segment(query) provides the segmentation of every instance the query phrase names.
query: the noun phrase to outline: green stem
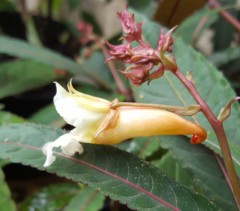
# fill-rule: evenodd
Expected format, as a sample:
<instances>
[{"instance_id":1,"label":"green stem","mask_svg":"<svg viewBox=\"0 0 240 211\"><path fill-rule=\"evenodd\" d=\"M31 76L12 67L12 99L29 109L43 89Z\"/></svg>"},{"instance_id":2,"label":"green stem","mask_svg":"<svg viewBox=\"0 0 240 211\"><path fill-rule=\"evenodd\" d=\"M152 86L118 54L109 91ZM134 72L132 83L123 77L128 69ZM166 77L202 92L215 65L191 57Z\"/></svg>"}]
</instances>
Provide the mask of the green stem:
<instances>
[{"instance_id":1,"label":"green stem","mask_svg":"<svg viewBox=\"0 0 240 211\"><path fill-rule=\"evenodd\" d=\"M233 193L237 203L239 207L240 204L240 184L234 166L229 146L227 141L226 134L223 127L222 122L218 121L218 120L209 107L200 95L196 89L193 83L187 79L179 69L172 73L177 77L189 92L195 100L201 107L201 110L204 115L212 127L217 137L221 150L226 170L233 189Z\"/></svg>"}]
</instances>

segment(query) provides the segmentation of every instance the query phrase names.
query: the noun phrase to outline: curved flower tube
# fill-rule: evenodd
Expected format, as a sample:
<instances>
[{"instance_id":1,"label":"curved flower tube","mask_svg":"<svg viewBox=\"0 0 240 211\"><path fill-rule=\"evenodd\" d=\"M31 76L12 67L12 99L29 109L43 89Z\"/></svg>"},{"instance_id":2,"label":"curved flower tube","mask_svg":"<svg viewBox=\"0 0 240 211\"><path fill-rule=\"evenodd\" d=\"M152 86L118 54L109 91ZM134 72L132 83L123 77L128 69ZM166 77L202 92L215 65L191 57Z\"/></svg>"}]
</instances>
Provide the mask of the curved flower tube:
<instances>
[{"instance_id":1,"label":"curved flower tube","mask_svg":"<svg viewBox=\"0 0 240 211\"><path fill-rule=\"evenodd\" d=\"M83 153L83 149L80 143L81 142L97 144L108 144L106 145L117 144L128 139L143 136L168 135L186 135L193 134L193 135L190 141L195 144L200 143L206 139L207 135L205 130L199 126L185 119L173 112L167 111L167 109L181 113L181 107L162 106L164 109L157 105L149 104L149 106L145 104L126 103L128 104L120 103L118 107L116 101L111 102L106 100L81 93L75 90L72 86L71 81L68 85L68 92L56 82L57 93L54 98L54 104L58 113L67 123L73 125L75 128L68 133L61 136L53 142L49 142L43 146L43 152L47 157L44 165L45 167L50 165L55 161L55 157L53 154L53 149L60 146L63 153L71 156L78 152L79 154ZM190 113L186 111L186 107L182 108L183 113ZM192 113L193 106L190 107Z\"/></svg>"},{"instance_id":2,"label":"curved flower tube","mask_svg":"<svg viewBox=\"0 0 240 211\"><path fill-rule=\"evenodd\" d=\"M200 143L206 139L207 135L205 130L199 126L185 119L174 113L165 110L144 108L126 107L123 106L118 109L118 118L115 124L106 128L100 133L95 136L91 143L102 144L117 144L123 141L128 139L142 136L145 137L159 135L184 135L193 134L191 141L191 143L196 144Z\"/></svg>"}]
</instances>

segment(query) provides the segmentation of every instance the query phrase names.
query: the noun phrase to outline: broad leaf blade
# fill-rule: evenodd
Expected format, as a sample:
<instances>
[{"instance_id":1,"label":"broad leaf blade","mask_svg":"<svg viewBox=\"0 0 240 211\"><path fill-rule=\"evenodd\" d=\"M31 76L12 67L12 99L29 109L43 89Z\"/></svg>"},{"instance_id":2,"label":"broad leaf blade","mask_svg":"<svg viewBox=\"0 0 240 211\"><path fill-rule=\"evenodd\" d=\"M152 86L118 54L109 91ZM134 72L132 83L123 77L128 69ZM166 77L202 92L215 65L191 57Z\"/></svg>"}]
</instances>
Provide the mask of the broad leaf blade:
<instances>
[{"instance_id":1,"label":"broad leaf blade","mask_svg":"<svg viewBox=\"0 0 240 211\"><path fill-rule=\"evenodd\" d=\"M27 60L29 61L25 61L5 62L7 63L0 64L0 98L2 98L13 95L36 88L46 85L58 78L58 77L54 72L53 68L50 67L50 66Z\"/></svg>"},{"instance_id":2,"label":"broad leaf blade","mask_svg":"<svg viewBox=\"0 0 240 211\"><path fill-rule=\"evenodd\" d=\"M21 117L12 113L11 113L7 111L0 111L0 125L12 123L23 123L25 120Z\"/></svg>"},{"instance_id":3,"label":"broad leaf blade","mask_svg":"<svg viewBox=\"0 0 240 211\"><path fill-rule=\"evenodd\" d=\"M4 180L4 174L2 170L1 169L0 167L0 210L15 211L16 209L15 205L10 196L11 195L8 187L6 182Z\"/></svg>"},{"instance_id":4,"label":"broad leaf blade","mask_svg":"<svg viewBox=\"0 0 240 211\"><path fill-rule=\"evenodd\" d=\"M155 153L159 149L160 145L159 138L157 137L150 137L148 138L142 137L138 138L136 138L132 140L123 142L117 146L119 147L119 148L131 153L133 153L139 157L145 159Z\"/></svg>"},{"instance_id":5,"label":"broad leaf blade","mask_svg":"<svg viewBox=\"0 0 240 211\"><path fill-rule=\"evenodd\" d=\"M78 192L79 191L79 187L75 184L68 183L64 183L62 184L56 184L48 186L35 193L31 196L29 197L21 203L18 210L20 211L33 210L63 210L64 208Z\"/></svg>"},{"instance_id":6,"label":"broad leaf blade","mask_svg":"<svg viewBox=\"0 0 240 211\"><path fill-rule=\"evenodd\" d=\"M4 36L0 36L0 53L6 54L11 56L15 56L24 59L28 59L48 65L52 66L51 67L66 71L70 73L75 76L81 76L81 80L85 80L83 81L90 84L97 86L95 85L103 86L105 82L95 75L86 67L77 63L70 59L58 53L46 48L42 48L30 45L30 44L24 41ZM107 87L105 86L105 88L109 88Z\"/></svg>"},{"instance_id":7,"label":"broad leaf blade","mask_svg":"<svg viewBox=\"0 0 240 211\"><path fill-rule=\"evenodd\" d=\"M66 124L62 118L60 117L55 108L54 104L50 104L42 108L33 114L28 120L31 122L48 125L56 126L61 127L65 125Z\"/></svg>"},{"instance_id":8,"label":"broad leaf blade","mask_svg":"<svg viewBox=\"0 0 240 211\"><path fill-rule=\"evenodd\" d=\"M79 193L74 197L73 197L69 204L65 207L64 211L77 211L81 210L88 211L96 211L101 210L104 204L105 197L97 191L88 187L86 187L79 191Z\"/></svg>"},{"instance_id":9,"label":"broad leaf blade","mask_svg":"<svg viewBox=\"0 0 240 211\"><path fill-rule=\"evenodd\" d=\"M171 154L176 160L191 176L192 180L189 180L194 184L191 184L184 182L185 185L193 186L193 189L200 191L203 195L207 195L211 200L225 210L237 210L236 204L231 191L221 170L217 162L213 152L202 145L198 145L198 146L190 144L189 143L186 137L181 136L177 136L173 137L166 137L160 141L162 147L170 150Z\"/></svg>"},{"instance_id":10,"label":"broad leaf blade","mask_svg":"<svg viewBox=\"0 0 240 211\"><path fill-rule=\"evenodd\" d=\"M59 68L63 70L67 71L75 75L76 74L80 75L87 74L86 71L81 66L70 59L59 54L51 50L50 49L33 46L26 42L21 40L8 37L4 36L0 36L0 53L6 54L12 56L16 56L23 59L29 59L49 65L53 66L51 67Z\"/></svg>"},{"instance_id":11,"label":"broad leaf blade","mask_svg":"<svg viewBox=\"0 0 240 211\"><path fill-rule=\"evenodd\" d=\"M66 177L75 181L80 181L89 185L90 187L99 189L104 194L109 196L113 199L118 200L122 203L127 204L130 208L140 210L167 210L171 209L176 210L214 210L219 209L215 205L199 194L194 193L187 188L174 182L156 168L139 159L133 155L115 148L107 146L84 144L84 154L79 156L70 157L58 152L55 153L57 158L53 165L45 170ZM43 171L44 157L42 153L41 147L47 142L55 140L58 136L62 134L62 130L53 130L47 127L30 125L16 125L2 126L0 129L0 158L8 158L13 162L18 162L35 167Z\"/></svg>"},{"instance_id":12,"label":"broad leaf blade","mask_svg":"<svg viewBox=\"0 0 240 211\"><path fill-rule=\"evenodd\" d=\"M177 28L175 32L175 34L179 36L187 43L193 43L202 35L203 31L216 21L218 17L217 12L218 11L210 12L210 9L206 7L204 7L200 10L199 10L192 15L181 23ZM199 30L199 26L201 25L201 27Z\"/></svg>"},{"instance_id":13,"label":"broad leaf blade","mask_svg":"<svg viewBox=\"0 0 240 211\"><path fill-rule=\"evenodd\" d=\"M105 58L102 52L98 51L96 51L92 53L92 54L89 58L85 58L81 63L81 64L84 69L88 69L89 72L94 75L98 77L98 81L99 79L102 83L103 88L112 89L115 87L113 79L111 75L108 67L105 63Z\"/></svg>"},{"instance_id":14,"label":"broad leaf blade","mask_svg":"<svg viewBox=\"0 0 240 211\"><path fill-rule=\"evenodd\" d=\"M219 51L211 55L208 59L212 62L217 66L221 66L226 64L232 61L240 58L240 47L231 47L224 50L220 51Z\"/></svg>"},{"instance_id":15,"label":"broad leaf blade","mask_svg":"<svg viewBox=\"0 0 240 211\"><path fill-rule=\"evenodd\" d=\"M200 94L210 107L215 115L217 115L222 107L227 104L227 102L235 96L235 94L230 85L221 73L204 57L189 46L184 43L181 39L175 37L173 51L179 67L185 75L189 71L191 71L195 85ZM171 73L166 72L163 77L152 82L149 86L145 84L138 88L134 88L134 93L135 97L138 102L152 103L184 106L195 103L192 97L180 82ZM238 174L240 175L240 143L238 138L240 135L240 118L239 105L235 104L232 107L231 116L224 124L232 154ZM151 43L155 47L159 34L159 25L150 21L143 16L140 15L135 12L136 18L140 21L144 20L143 31L144 39ZM197 122L205 128L208 132L208 137L204 144L216 152L220 154L220 148L214 133L207 121L202 114L194 116L193 121Z\"/></svg>"}]
</instances>

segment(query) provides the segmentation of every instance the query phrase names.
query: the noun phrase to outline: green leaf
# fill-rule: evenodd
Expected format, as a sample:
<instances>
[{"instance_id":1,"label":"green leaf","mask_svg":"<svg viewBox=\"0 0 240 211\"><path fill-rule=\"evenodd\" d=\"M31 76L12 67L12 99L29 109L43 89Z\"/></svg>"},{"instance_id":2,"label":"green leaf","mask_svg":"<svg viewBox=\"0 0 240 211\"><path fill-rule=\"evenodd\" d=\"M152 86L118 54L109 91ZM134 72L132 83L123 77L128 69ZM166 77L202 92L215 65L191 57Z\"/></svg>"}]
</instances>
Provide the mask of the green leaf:
<instances>
[{"instance_id":1,"label":"green leaf","mask_svg":"<svg viewBox=\"0 0 240 211\"><path fill-rule=\"evenodd\" d=\"M191 188L194 184L194 179L193 181L192 176L187 169L182 168L179 163L177 159L174 159L170 152L168 152L162 156L161 159L155 160L154 159L151 163L167 173L167 175L171 177L178 182L179 182L186 185Z\"/></svg>"},{"instance_id":2,"label":"green leaf","mask_svg":"<svg viewBox=\"0 0 240 211\"><path fill-rule=\"evenodd\" d=\"M82 74L86 73L84 69L81 66L70 59L59 54L51 50L46 48L42 48L30 45L30 44L24 41L4 36L0 36L0 53L6 54L12 56L16 56L23 59L29 59L49 65L53 67L62 69L69 72L70 73L75 75L76 74L82 75Z\"/></svg>"},{"instance_id":3,"label":"green leaf","mask_svg":"<svg viewBox=\"0 0 240 211\"><path fill-rule=\"evenodd\" d=\"M21 117L10 112L6 111L4 111L0 110L0 126L5 124L16 123L22 123L26 121ZM2 167L7 164L10 162L7 160L1 160L0 158L0 167Z\"/></svg>"},{"instance_id":4,"label":"green leaf","mask_svg":"<svg viewBox=\"0 0 240 211\"><path fill-rule=\"evenodd\" d=\"M60 54L49 49L33 46L28 43L24 41L4 36L0 36L0 53L6 54L11 56L15 56L24 59L30 59L44 64L49 65L54 68L58 68L68 72L75 76L79 76L84 82L89 84L101 86L105 88L109 88L107 84L106 84L97 76L92 73L87 67L83 66L64 56Z\"/></svg>"},{"instance_id":5,"label":"green leaf","mask_svg":"<svg viewBox=\"0 0 240 211\"><path fill-rule=\"evenodd\" d=\"M214 11L210 12L210 9L207 7L203 7L203 8L199 10L192 15L181 23L174 33L176 35L181 37L186 43L190 43L197 40L204 30L207 28L216 21L218 17L217 12L218 11ZM199 31L194 31L197 30L198 30L198 26L203 22L204 23Z\"/></svg>"},{"instance_id":6,"label":"green leaf","mask_svg":"<svg viewBox=\"0 0 240 211\"><path fill-rule=\"evenodd\" d=\"M225 210L238 210L235 203L232 193L220 168L217 162L213 152L202 145L198 145L198 146L190 144L189 143L186 137L179 136L177 137L166 137L160 141L162 147L170 150L171 154L181 166L191 175L190 182L184 181L184 185L185 184L191 187L195 190L207 196L211 200Z\"/></svg>"},{"instance_id":7,"label":"green leaf","mask_svg":"<svg viewBox=\"0 0 240 211\"><path fill-rule=\"evenodd\" d=\"M56 160L50 167L44 170L73 180L82 182L110 197L115 200L118 200L122 203L127 204L130 208L140 210L166 210L170 209L191 210L215 210L220 209L206 198L199 194L191 191L187 188L177 183L170 179L158 169L141 160L133 155L113 147L100 145L83 144L85 152L81 155L77 155L70 157L59 152L55 152ZM54 130L46 127L26 124L4 126L0 127L0 158L8 158L13 162L18 162L43 170L43 165L45 158L42 153L42 146L47 142L52 141L64 133L60 130Z\"/></svg>"},{"instance_id":8,"label":"green leaf","mask_svg":"<svg viewBox=\"0 0 240 211\"><path fill-rule=\"evenodd\" d=\"M16 209L15 205L11 198L11 194L7 184L4 179L4 174L2 170L1 169L0 167L0 210L13 211L17 210Z\"/></svg>"},{"instance_id":9,"label":"green leaf","mask_svg":"<svg viewBox=\"0 0 240 211\"><path fill-rule=\"evenodd\" d=\"M174 38L174 47L173 52L180 70L185 74L190 71L195 82L195 86L200 94L210 107L215 115L217 116L221 108L231 99L235 97L235 94L230 85L221 73L204 57L182 41L180 38ZM138 88L132 87L137 102L164 104L178 106L183 106L193 104L195 103L192 97L184 87L177 79L174 75L169 72L166 72L163 77L150 83L150 85L144 84ZM233 158L238 173L240 176L240 144L239 140L240 132L240 109L239 105L235 104L232 107L231 117L224 123L225 130L227 135ZM159 34L159 25L150 21L143 16L135 12L135 17L140 21L144 21L143 32L144 39L151 43L155 47ZM208 137L204 144L218 153L221 154L219 145L212 128L202 114L197 114L193 120L197 122L205 128L208 132Z\"/></svg>"},{"instance_id":10,"label":"green leaf","mask_svg":"<svg viewBox=\"0 0 240 211\"><path fill-rule=\"evenodd\" d=\"M160 146L159 139L158 137L151 137L147 138L139 137L141 138L136 138L130 141L125 141L118 145L119 148L131 153L133 153L138 156L144 159L151 156L152 155L156 152L157 152Z\"/></svg>"},{"instance_id":11,"label":"green leaf","mask_svg":"<svg viewBox=\"0 0 240 211\"><path fill-rule=\"evenodd\" d=\"M240 47L231 47L224 50L220 51L219 51L215 53L208 57L208 59L212 62L217 66L221 66L227 64L229 62L240 58Z\"/></svg>"},{"instance_id":12,"label":"green leaf","mask_svg":"<svg viewBox=\"0 0 240 211\"><path fill-rule=\"evenodd\" d=\"M34 88L37 88L50 83L58 77L54 72L52 68L47 65L31 61L27 60L29 61L24 61L6 62L2 64L0 64L0 99L8 96L18 94L22 92L30 90Z\"/></svg>"},{"instance_id":13,"label":"green leaf","mask_svg":"<svg viewBox=\"0 0 240 211\"><path fill-rule=\"evenodd\" d=\"M55 108L54 104L49 104L49 105L41 109L33 114L28 120L31 122L48 125L56 126L61 127L65 124L67 124L64 121L57 112Z\"/></svg>"},{"instance_id":14,"label":"green leaf","mask_svg":"<svg viewBox=\"0 0 240 211\"><path fill-rule=\"evenodd\" d=\"M91 73L92 74L98 77L98 80L102 82L103 87L105 87L108 89L114 88L114 82L109 70L108 66L105 63L105 58L101 52L99 51L94 51L91 56L83 60L81 64L84 68L84 69L88 69Z\"/></svg>"},{"instance_id":15,"label":"green leaf","mask_svg":"<svg viewBox=\"0 0 240 211\"><path fill-rule=\"evenodd\" d=\"M81 210L88 211L96 211L101 210L104 204L105 197L97 191L88 187L84 187L75 197L73 197L70 203L65 207L64 211L77 211Z\"/></svg>"},{"instance_id":16,"label":"green leaf","mask_svg":"<svg viewBox=\"0 0 240 211\"><path fill-rule=\"evenodd\" d=\"M142 1L128 0L128 6L135 9L136 10L140 12L140 13L145 15L149 17L149 18L153 18L154 14L155 16L156 10L158 8L159 2L157 1L141 0Z\"/></svg>"},{"instance_id":17,"label":"green leaf","mask_svg":"<svg viewBox=\"0 0 240 211\"><path fill-rule=\"evenodd\" d=\"M2 0L0 6L0 11L3 12L7 12L5 11L11 12L15 11L16 8L15 7L14 3L11 2L7 0Z\"/></svg>"},{"instance_id":18,"label":"green leaf","mask_svg":"<svg viewBox=\"0 0 240 211\"><path fill-rule=\"evenodd\" d=\"M17 115L11 113L7 111L0 111L0 125L12 123L23 123L25 120L21 117Z\"/></svg>"},{"instance_id":19,"label":"green leaf","mask_svg":"<svg viewBox=\"0 0 240 211\"><path fill-rule=\"evenodd\" d=\"M49 186L44 188L38 192L35 193L24 201L24 202L20 204L19 209L19 211L34 210L42 211L46 210L51 211L62 210L77 193L79 190L79 186L78 188L76 184L65 183L67 184L57 184Z\"/></svg>"},{"instance_id":20,"label":"green leaf","mask_svg":"<svg viewBox=\"0 0 240 211\"><path fill-rule=\"evenodd\" d=\"M235 30L234 27L222 18L220 18L214 25L212 28L213 28L215 32L214 35L215 35L213 40L214 44L214 49L217 51L222 50L230 46L233 39L234 34ZM219 0L219 4L220 3L222 7L230 5L234 5L236 4L236 0L229 0L227 1L223 0ZM237 18L237 10L233 9L229 10L227 10L228 13L235 18Z\"/></svg>"}]
</instances>

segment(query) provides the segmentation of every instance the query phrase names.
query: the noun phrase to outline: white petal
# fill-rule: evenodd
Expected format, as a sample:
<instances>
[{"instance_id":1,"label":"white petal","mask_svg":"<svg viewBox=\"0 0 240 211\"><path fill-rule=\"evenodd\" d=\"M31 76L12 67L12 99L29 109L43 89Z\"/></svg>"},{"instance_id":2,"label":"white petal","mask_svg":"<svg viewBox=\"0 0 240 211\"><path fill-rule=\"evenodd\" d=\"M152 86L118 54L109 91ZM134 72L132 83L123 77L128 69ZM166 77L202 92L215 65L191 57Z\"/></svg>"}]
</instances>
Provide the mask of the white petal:
<instances>
[{"instance_id":1,"label":"white petal","mask_svg":"<svg viewBox=\"0 0 240 211\"><path fill-rule=\"evenodd\" d=\"M60 115L67 123L79 128L84 129L92 126L99 122L106 114L104 113L91 111L87 109L82 106L81 105L78 100L77 97L73 96L66 91L63 87L56 82L55 82L57 90L57 92L54 98L54 104L56 108L57 111Z\"/></svg>"},{"instance_id":2,"label":"white petal","mask_svg":"<svg viewBox=\"0 0 240 211\"><path fill-rule=\"evenodd\" d=\"M83 153L83 149L81 143L80 145L79 141L77 137L70 133L68 133L61 136L57 139L55 141L46 143L43 147L43 152L46 156L46 160L44 164L44 167L47 167L51 165L55 160L56 159L54 155L53 154L53 149L56 147L61 147L62 152L67 155L71 156L75 154L77 151L80 155L81 154Z\"/></svg>"},{"instance_id":3,"label":"white petal","mask_svg":"<svg viewBox=\"0 0 240 211\"><path fill-rule=\"evenodd\" d=\"M54 142L49 142L45 144L42 149L43 153L47 156L45 162L43 166L46 167L50 166L55 160L56 159L54 155L53 156L53 152Z\"/></svg>"}]
</instances>

